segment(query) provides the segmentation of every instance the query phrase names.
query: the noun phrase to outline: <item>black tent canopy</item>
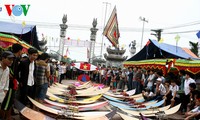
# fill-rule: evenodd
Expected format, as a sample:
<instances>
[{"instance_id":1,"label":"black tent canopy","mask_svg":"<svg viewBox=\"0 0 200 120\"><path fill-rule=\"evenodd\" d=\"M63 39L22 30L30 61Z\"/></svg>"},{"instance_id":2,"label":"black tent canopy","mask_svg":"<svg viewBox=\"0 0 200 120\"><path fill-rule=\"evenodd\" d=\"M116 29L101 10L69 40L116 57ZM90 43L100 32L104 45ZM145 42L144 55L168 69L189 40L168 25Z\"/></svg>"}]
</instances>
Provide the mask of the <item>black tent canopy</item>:
<instances>
[{"instance_id":1,"label":"black tent canopy","mask_svg":"<svg viewBox=\"0 0 200 120\"><path fill-rule=\"evenodd\" d=\"M137 61L142 60L153 59L157 58L155 59L161 58L159 59L165 58L163 59L167 58L186 59L198 59L198 57L196 55L192 54L193 53L189 50L191 52L187 52L188 50L187 48L187 51L185 50L186 48L183 49L183 48L177 46L171 45L164 43L158 43L158 41L154 40L150 40L149 38L149 40L146 44L141 51L140 51L135 55L126 61Z\"/></svg>"}]
</instances>

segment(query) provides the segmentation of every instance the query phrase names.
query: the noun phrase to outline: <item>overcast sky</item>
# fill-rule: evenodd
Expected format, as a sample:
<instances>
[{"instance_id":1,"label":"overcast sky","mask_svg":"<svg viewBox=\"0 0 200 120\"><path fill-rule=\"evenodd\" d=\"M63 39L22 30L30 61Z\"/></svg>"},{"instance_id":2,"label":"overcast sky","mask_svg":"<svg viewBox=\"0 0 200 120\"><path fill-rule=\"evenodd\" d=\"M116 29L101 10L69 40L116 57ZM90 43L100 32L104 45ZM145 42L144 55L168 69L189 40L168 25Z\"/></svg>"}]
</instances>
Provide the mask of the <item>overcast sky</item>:
<instances>
[{"instance_id":1,"label":"overcast sky","mask_svg":"<svg viewBox=\"0 0 200 120\"><path fill-rule=\"evenodd\" d=\"M144 26L145 30L143 38L143 45L145 45L148 39L157 39L151 35L150 29L164 29L163 32L162 37L165 43L176 45L174 38L179 33L180 38L178 46L185 47L189 47L189 41L197 42L198 40L196 36L197 31L200 30L200 0L56 0L58 1L50 0L0 0L0 7L2 7L2 11L0 13L0 20L11 22L16 22L20 23L25 20L26 24L36 24L39 38L41 38L41 34L47 37L48 41L48 45L54 46L54 42L57 46L59 42L55 40L60 37L59 36L60 31L58 26L62 21L63 14L67 14L67 24L69 27L67 30L66 38L74 39L75 40L79 39L84 41L90 39L90 29L92 25L93 18L97 18L99 31L97 33L97 42L95 50L95 55L100 55L100 44L102 40L102 29L101 29L104 25L104 19L107 23L107 21L115 5L116 5L120 35L119 42L121 46L125 46L126 50L127 50L125 54L130 57L129 50L128 46L131 41L136 40L137 44L137 53L140 49L142 32L142 22L138 17L144 17L149 21ZM14 16L9 17L4 6L6 4L30 4L30 7L26 17L22 15L17 17ZM73 59L87 61L87 47L80 47L70 46L68 47L70 54L67 55ZM107 45L105 46L111 45L107 39L103 37L103 42ZM57 50L57 47L52 47L49 49ZM107 11L105 10L106 6L105 2L107 2ZM104 47L103 52L104 54L106 52ZM67 47L65 47L66 52ZM54 40L49 39L53 38Z\"/></svg>"}]
</instances>

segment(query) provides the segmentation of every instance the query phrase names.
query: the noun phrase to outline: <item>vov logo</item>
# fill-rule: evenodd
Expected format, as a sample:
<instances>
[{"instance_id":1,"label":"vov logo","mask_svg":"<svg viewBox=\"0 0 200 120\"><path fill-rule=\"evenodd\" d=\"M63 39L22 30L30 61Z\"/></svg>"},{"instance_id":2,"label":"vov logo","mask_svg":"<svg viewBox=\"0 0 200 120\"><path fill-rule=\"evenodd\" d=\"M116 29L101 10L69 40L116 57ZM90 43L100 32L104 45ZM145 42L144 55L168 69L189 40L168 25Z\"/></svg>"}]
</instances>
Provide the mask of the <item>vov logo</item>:
<instances>
[{"instance_id":1,"label":"vov logo","mask_svg":"<svg viewBox=\"0 0 200 120\"><path fill-rule=\"evenodd\" d=\"M23 4L19 5L9 4L5 4L5 7L9 16L11 16L12 13L14 16L21 16L23 12L24 16L26 16L29 10L30 4L26 5Z\"/></svg>"}]
</instances>

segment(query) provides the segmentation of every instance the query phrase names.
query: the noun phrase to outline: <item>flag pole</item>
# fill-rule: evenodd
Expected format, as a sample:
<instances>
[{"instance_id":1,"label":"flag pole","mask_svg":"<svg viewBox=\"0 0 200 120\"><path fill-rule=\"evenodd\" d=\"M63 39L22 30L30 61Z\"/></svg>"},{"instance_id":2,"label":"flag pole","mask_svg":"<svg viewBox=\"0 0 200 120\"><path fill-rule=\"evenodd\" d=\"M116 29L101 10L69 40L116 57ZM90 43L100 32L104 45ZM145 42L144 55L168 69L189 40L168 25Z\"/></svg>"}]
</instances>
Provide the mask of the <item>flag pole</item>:
<instances>
[{"instance_id":1,"label":"flag pole","mask_svg":"<svg viewBox=\"0 0 200 120\"><path fill-rule=\"evenodd\" d=\"M105 4L106 4L105 9L104 23L103 28L105 27L106 19L107 12L107 8L108 4L111 5L111 3L105 2L102 3ZM102 33L102 37L101 46L100 57L102 58L103 45L104 35Z\"/></svg>"},{"instance_id":2,"label":"flag pole","mask_svg":"<svg viewBox=\"0 0 200 120\"><path fill-rule=\"evenodd\" d=\"M147 18L141 17L138 18L143 22L142 29L141 44L140 43L141 47L140 45L140 51L142 49L143 37L144 32L144 28L145 22L148 23L148 20L145 19Z\"/></svg>"}]
</instances>

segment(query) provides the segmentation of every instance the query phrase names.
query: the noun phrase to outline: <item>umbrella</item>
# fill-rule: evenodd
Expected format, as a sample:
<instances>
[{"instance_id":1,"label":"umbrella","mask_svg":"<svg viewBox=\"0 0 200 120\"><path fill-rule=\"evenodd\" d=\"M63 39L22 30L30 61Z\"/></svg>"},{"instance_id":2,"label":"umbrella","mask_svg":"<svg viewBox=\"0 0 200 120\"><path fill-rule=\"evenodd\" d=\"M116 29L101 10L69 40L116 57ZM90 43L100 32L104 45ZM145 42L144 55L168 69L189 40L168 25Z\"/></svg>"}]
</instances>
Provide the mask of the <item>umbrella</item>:
<instances>
[{"instance_id":1,"label":"umbrella","mask_svg":"<svg viewBox=\"0 0 200 120\"><path fill-rule=\"evenodd\" d=\"M90 77L89 76L85 74L80 74L82 75L79 75L77 79L83 82L89 81L90 79Z\"/></svg>"},{"instance_id":2,"label":"umbrella","mask_svg":"<svg viewBox=\"0 0 200 120\"><path fill-rule=\"evenodd\" d=\"M81 62L83 63L72 63L72 67L73 66L78 69L84 71L92 71L97 70L97 66L95 66L91 64L86 62Z\"/></svg>"}]
</instances>

